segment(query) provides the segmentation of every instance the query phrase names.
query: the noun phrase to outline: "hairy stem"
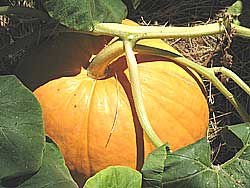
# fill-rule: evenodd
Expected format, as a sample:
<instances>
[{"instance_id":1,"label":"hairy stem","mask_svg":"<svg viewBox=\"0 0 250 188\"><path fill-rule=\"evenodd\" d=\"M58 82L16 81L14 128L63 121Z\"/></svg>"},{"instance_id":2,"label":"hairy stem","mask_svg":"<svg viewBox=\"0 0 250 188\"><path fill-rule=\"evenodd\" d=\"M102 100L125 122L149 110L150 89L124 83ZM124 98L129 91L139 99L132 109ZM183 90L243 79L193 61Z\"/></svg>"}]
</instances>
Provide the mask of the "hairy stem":
<instances>
[{"instance_id":1,"label":"hairy stem","mask_svg":"<svg viewBox=\"0 0 250 188\"><path fill-rule=\"evenodd\" d=\"M233 24L232 23L232 28L235 30L236 34L236 36L238 36L246 38L250 38L250 31L249 33L250 29L245 27Z\"/></svg>"},{"instance_id":2,"label":"hairy stem","mask_svg":"<svg viewBox=\"0 0 250 188\"><path fill-rule=\"evenodd\" d=\"M224 26L229 24L227 23L219 22L220 23L216 23L204 25L189 27L174 27L152 26L132 26L124 25L116 23L100 23L96 25L93 31L95 33L121 37L119 38L124 39L129 36L133 36L135 40L145 39L150 38L190 38L204 36L217 34L224 33L227 28ZM250 38L250 29L240 26L234 24L230 24L230 29L234 29L236 37L237 36L245 37Z\"/></svg>"}]
</instances>

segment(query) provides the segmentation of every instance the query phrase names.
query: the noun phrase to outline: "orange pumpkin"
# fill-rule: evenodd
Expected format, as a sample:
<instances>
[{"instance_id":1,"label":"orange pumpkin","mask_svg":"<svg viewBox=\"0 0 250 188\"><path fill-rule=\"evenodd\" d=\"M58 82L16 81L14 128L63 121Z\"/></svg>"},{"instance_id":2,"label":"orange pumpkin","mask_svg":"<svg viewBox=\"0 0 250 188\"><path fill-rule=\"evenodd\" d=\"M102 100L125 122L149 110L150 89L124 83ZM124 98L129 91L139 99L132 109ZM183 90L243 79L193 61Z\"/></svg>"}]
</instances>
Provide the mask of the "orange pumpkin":
<instances>
[{"instance_id":1,"label":"orange pumpkin","mask_svg":"<svg viewBox=\"0 0 250 188\"><path fill-rule=\"evenodd\" d=\"M136 114L131 93L131 88L125 58L121 57L109 66L109 71L115 75L107 79L97 80L87 77L86 68L92 55L97 54L111 39L110 37L71 33L59 33L55 38L42 44L32 51L17 68L16 75L30 88L34 91L42 107L46 132L59 146L64 156L68 167L88 177L100 170L111 165L125 165L133 168L140 169L145 158L154 148L143 132ZM143 97L148 116L153 128L162 141L170 143L172 151L192 143L205 136L208 123L208 106L202 90L203 86L197 74L165 58L141 54L136 54L138 64ZM172 50L171 47L159 39L141 40L139 43Z\"/></svg>"}]
</instances>

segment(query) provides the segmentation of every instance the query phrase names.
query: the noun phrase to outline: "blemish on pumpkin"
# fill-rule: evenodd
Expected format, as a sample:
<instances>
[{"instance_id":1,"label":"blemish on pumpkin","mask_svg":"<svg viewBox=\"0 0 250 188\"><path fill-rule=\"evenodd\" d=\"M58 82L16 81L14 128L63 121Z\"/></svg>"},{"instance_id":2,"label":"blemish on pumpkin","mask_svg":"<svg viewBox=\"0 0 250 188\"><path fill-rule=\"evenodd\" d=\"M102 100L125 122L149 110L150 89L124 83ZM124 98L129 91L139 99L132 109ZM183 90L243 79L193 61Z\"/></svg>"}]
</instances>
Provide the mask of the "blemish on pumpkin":
<instances>
[{"instance_id":1,"label":"blemish on pumpkin","mask_svg":"<svg viewBox=\"0 0 250 188\"><path fill-rule=\"evenodd\" d=\"M75 108L78 106L75 104L74 107Z\"/></svg>"}]
</instances>

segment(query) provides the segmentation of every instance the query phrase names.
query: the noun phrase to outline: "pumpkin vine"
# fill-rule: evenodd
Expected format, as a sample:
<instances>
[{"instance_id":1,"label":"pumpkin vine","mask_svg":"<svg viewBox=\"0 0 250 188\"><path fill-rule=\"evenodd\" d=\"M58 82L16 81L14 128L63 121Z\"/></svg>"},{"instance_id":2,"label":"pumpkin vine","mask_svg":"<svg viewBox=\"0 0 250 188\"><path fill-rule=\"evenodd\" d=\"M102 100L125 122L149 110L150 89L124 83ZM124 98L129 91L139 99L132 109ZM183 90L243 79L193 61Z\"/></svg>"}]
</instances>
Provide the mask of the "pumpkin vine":
<instances>
[{"instance_id":1,"label":"pumpkin vine","mask_svg":"<svg viewBox=\"0 0 250 188\"><path fill-rule=\"evenodd\" d=\"M134 64L132 69L129 65L136 60L133 53L135 52L131 53L131 44L126 44L129 42L125 40L124 42L124 46L122 41L117 41L103 49L93 60L88 69L88 75L96 79L104 78L108 76L108 71L107 67L111 59L113 60L121 56L124 52L124 47L130 73L131 81L131 85L134 94L134 100L137 105L137 112L142 126L147 135L155 146L161 145L159 140L155 134L153 131L149 121L147 118L146 111L144 111L144 107L142 99L142 95L140 89L137 68ZM153 55L162 56L172 60L180 64L191 68L206 78L210 80L213 84L230 102L235 108L241 117L245 122L250 122L250 117L234 95L224 86L216 76L215 73L220 72L233 80L246 92L250 95L250 89L248 85L242 80L236 74L230 70L224 67L217 67L207 68L200 65L182 56L169 51L152 47L137 44L134 48L135 51L145 54L149 54ZM104 55L109 54L108 57Z\"/></svg>"},{"instance_id":2,"label":"pumpkin vine","mask_svg":"<svg viewBox=\"0 0 250 188\"><path fill-rule=\"evenodd\" d=\"M190 27L174 27L152 26L134 26L124 25L117 23L100 23L95 26L94 33L106 35L117 36L122 39L126 39L129 35L129 37L133 36L133 38L139 40L143 39L162 38L191 38L211 35L220 34L225 32L225 30L233 30L236 36L248 38L250 37L250 29L245 27L230 23L228 20L223 21L219 19L218 23L209 24Z\"/></svg>"},{"instance_id":3,"label":"pumpkin vine","mask_svg":"<svg viewBox=\"0 0 250 188\"><path fill-rule=\"evenodd\" d=\"M244 90L248 94L250 94L250 87L243 81L232 71L224 67L219 67L207 68L196 63L178 54L158 48L135 44L136 42L142 39L155 38L181 38L195 37L223 33L229 30L234 30L236 36L245 37L250 37L250 29L230 23L229 20L226 19L214 24L190 27L166 27L144 26L130 26L113 23L101 23L96 25L94 32L101 34L116 36L123 40L123 42L118 40L105 48L97 55L88 68L88 75L97 79L107 77L107 67L111 60L117 59L119 57L125 52L128 66L130 74L132 91L139 119L143 129L153 144L157 147L163 144L154 132L147 117L143 102L140 86L137 65L136 59L132 47L138 52L148 54L166 57L180 64L191 68L206 78L210 80L215 87L226 97L235 108L244 122L250 122L250 117L234 95L222 84L215 74L219 72L230 78Z\"/></svg>"}]
</instances>

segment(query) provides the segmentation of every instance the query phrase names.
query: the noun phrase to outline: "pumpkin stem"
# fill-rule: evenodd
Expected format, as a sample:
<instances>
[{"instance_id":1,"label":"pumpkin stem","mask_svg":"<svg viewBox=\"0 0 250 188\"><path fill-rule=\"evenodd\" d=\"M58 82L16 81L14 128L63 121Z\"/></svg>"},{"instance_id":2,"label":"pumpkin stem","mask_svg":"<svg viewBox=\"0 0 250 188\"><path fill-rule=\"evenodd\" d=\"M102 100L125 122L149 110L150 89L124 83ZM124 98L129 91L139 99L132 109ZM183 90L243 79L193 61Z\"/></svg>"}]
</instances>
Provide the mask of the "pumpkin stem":
<instances>
[{"instance_id":1,"label":"pumpkin stem","mask_svg":"<svg viewBox=\"0 0 250 188\"><path fill-rule=\"evenodd\" d=\"M133 40L123 40L125 51L128 67L131 82L132 94L134 100L135 106L136 111L141 125L146 134L151 141L155 147L159 147L164 144L163 143L154 131L151 125L146 112L143 100L143 98L140 83L138 70L137 63L134 52L132 48L134 44L135 44Z\"/></svg>"},{"instance_id":2,"label":"pumpkin stem","mask_svg":"<svg viewBox=\"0 0 250 188\"><path fill-rule=\"evenodd\" d=\"M88 68L87 69L87 75L95 79L102 79L108 77L108 68L107 70L108 65L118 58L122 55L124 54L123 43L122 41L117 41L107 46L100 51L91 62Z\"/></svg>"},{"instance_id":3,"label":"pumpkin stem","mask_svg":"<svg viewBox=\"0 0 250 188\"><path fill-rule=\"evenodd\" d=\"M103 49L95 56L87 69L87 75L95 79L102 79L107 77L108 73L107 66L115 60L124 54L124 48L125 46L126 57L127 59L131 82L132 93L138 118L143 129L148 137L155 147L159 147L163 144L157 135L152 128L147 116L143 101L141 89L140 85L138 72L137 63L134 53L132 49L132 42L127 40L123 41L117 40L119 41L114 42ZM122 46L124 42L124 47Z\"/></svg>"}]
</instances>

